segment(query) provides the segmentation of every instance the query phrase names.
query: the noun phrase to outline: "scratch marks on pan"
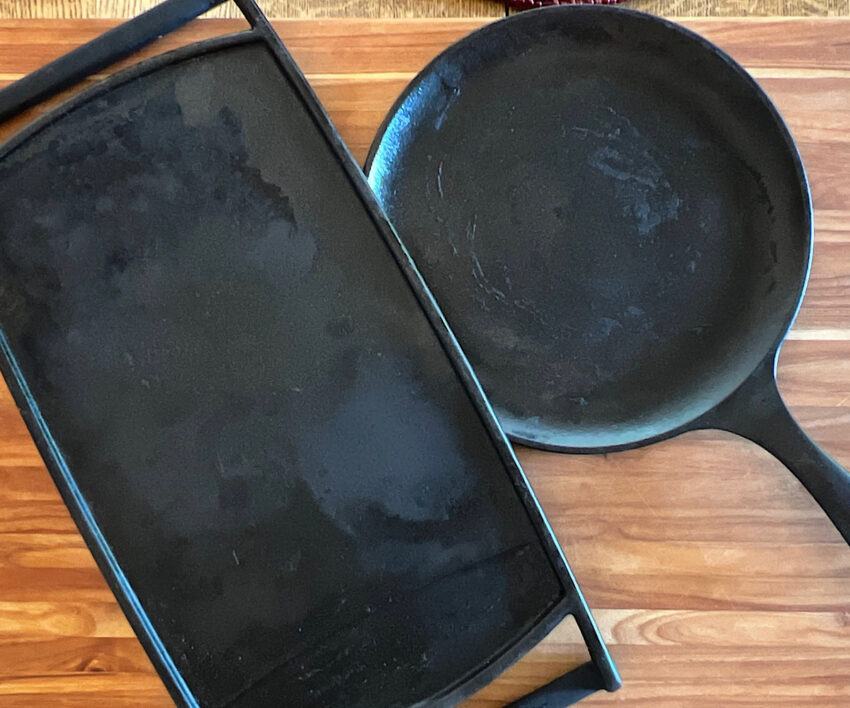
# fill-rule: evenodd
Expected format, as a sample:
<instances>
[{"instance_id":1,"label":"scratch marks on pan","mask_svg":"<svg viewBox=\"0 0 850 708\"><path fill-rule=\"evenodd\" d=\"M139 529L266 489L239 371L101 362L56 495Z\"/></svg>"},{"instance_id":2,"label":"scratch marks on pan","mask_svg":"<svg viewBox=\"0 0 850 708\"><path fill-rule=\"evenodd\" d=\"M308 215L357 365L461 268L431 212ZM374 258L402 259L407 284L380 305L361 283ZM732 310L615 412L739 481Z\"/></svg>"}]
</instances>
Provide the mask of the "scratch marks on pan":
<instances>
[{"instance_id":1,"label":"scratch marks on pan","mask_svg":"<svg viewBox=\"0 0 850 708\"><path fill-rule=\"evenodd\" d=\"M458 248L454 240L451 235L450 231L446 233L446 238L452 250L453 256L458 256L459 252Z\"/></svg>"},{"instance_id":2,"label":"scratch marks on pan","mask_svg":"<svg viewBox=\"0 0 850 708\"><path fill-rule=\"evenodd\" d=\"M443 77L441 77L441 81L444 87L448 90L443 107L435 120L434 125L435 130L438 131L442 128L448 113L457 99L460 95L461 91L460 86L452 85Z\"/></svg>"},{"instance_id":3,"label":"scratch marks on pan","mask_svg":"<svg viewBox=\"0 0 850 708\"><path fill-rule=\"evenodd\" d=\"M503 265L501 274L504 284L501 288L496 286L484 268L476 250L476 244L478 225L478 213L474 212L471 219L467 223L465 234L466 248L464 249L470 260L472 275L479 289L484 295L476 295L475 300L483 310L488 311L490 302L486 296L526 312L543 326L550 324L533 302L525 298L508 297L507 291L512 291L513 289L507 265ZM459 247L448 231L447 239L454 255L459 255ZM496 280L500 278L497 273Z\"/></svg>"},{"instance_id":4,"label":"scratch marks on pan","mask_svg":"<svg viewBox=\"0 0 850 708\"><path fill-rule=\"evenodd\" d=\"M480 288L484 290L489 295L500 301L506 301L506 294L501 290L490 284L482 268L479 260L475 254L471 254L473 262L473 267L472 272L474 277Z\"/></svg>"},{"instance_id":5,"label":"scratch marks on pan","mask_svg":"<svg viewBox=\"0 0 850 708\"><path fill-rule=\"evenodd\" d=\"M441 199L444 199L443 180L443 173L444 161L440 160L437 171L436 178L437 186L439 195Z\"/></svg>"},{"instance_id":6,"label":"scratch marks on pan","mask_svg":"<svg viewBox=\"0 0 850 708\"><path fill-rule=\"evenodd\" d=\"M472 218L468 224L466 232L467 239L471 244L475 241L477 228L477 212L474 212Z\"/></svg>"},{"instance_id":7,"label":"scratch marks on pan","mask_svg":"<svg viewBox=\"0 0 850 708\"><path fill-rule=\"evenodd\" d=\"M519 309L528 313L537 321L542 325L549 326L550 322L549 318L545 317L534 304L534 303L527 299L517 299L513 301L513 305ZM561 323L560 326L574 332L575 328L565 323Z\"/></svg>"},{"instance_id":8,"label":"scratch marks on pan","mask_svg":"<svg viewBox=\"0 0 850 708\"><path fill-rule=\"evenodd\" d=\"M629 161L611 146L602 146L593 153L589 159L590 164L604 174L615 179L622 181L632 180L637 183L645 186L650 189L655 190L657 186L657 178L653 170L648 170L645 174L641 174L637 171L632 171L634 164Z\"/></svg>"},{"instance_id":9,"label":"scratch marks on pan","mask_svg":"<svg viewBox=\"0 0 850 708\"><path fill-rule=\"evenodd\" d=\"M604 139L609 136L606 136L603 132L599 131L592 130L588 128L577 126L571 126L571 130L579 135L582 140L586 140L589 135L599 138ZM565 131L563 131L563 132L565 137Z\"/></svg>"},{"instance_id":10,"label":"scratch marks on pan","mask_svg":"<svg viewBox=\"0 0 850 708\"><path fill-rule=\"evenodd\" d=\"M633 218L639 236L647 236L663 222L678 220L681 200L664 175L664 171L655 156L652 142L640 133L631 120L609 107L603 112L593 117L596 123L594 128L575 126L570 128L584 139L591 134L601 142L587 158L589 166L613 180L615 197L624 215Z\"/></svg>"},{"instance_id":11,"label":"scratch marks on pan","mask_svg":"<svg viewBox=\"0 0 850 708\"><path fill-rule=\"evenodd\" d=\"M504 292L490 283L482 267L479 259L475 251L475 243L477 227L477 213L474 213L472 218L467 226L466 233L466 238L469 245L469 253L472 264L472 274L477 284L484 292L500 301L506 301L506 296Z\"/></svg>"}]
</instances>

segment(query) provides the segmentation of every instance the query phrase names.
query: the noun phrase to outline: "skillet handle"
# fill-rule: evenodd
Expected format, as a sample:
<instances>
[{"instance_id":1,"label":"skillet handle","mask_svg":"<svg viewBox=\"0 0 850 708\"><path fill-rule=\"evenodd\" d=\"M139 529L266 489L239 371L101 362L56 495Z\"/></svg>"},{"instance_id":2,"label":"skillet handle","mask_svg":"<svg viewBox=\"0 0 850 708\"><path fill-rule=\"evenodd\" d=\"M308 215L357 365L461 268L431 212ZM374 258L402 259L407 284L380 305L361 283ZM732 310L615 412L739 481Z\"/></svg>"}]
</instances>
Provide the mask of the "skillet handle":
<instances>
[{"instance_id":1,"label":"skillet handle","mask_svg":"<svg viewBox=\"0 0 850 708\"><path fill-rule=\"evenodd\" d=\"M830 457L805 433L784 404L777 386L775 374L777 353L768 356L750 377L732 394L699 422L699 427L719 428L742 436L758 444L785 464L810 493L826 513L846 542L850 545L850 473Z\"/></svg>"}]
</instances>

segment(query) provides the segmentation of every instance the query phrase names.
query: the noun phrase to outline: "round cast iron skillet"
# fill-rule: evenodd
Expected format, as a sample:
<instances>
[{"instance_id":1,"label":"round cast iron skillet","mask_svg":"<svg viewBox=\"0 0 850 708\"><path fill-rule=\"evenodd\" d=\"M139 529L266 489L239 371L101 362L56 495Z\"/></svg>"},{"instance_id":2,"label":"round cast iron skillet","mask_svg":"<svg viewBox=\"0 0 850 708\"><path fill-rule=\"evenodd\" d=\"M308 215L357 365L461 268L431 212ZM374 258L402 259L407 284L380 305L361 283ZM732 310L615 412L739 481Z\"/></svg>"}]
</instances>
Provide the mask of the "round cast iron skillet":
<instances>
[{"instance_id":1,"label":"round cast iron skillet","mask_svg":"<svg viewBox=\"0 0 850 708\"><path fill-rule=\"evenodd\" d=\"M569 452L600 452L631 448L694 429L713 427L738 433L764 446L792 470L850 542L850 475L806 437L783 404L775 384L775 361L805 289L812 245L812 212L807 182L797 150L778 112L752 78L728 56L701 37L657 17L608 7L556 7L528 12L491 24L447 49L417 76L392 108L372 146L366 169L371 184L451 324L508 434L516 441L545 449Z\"/></svg>"}]
</instances>

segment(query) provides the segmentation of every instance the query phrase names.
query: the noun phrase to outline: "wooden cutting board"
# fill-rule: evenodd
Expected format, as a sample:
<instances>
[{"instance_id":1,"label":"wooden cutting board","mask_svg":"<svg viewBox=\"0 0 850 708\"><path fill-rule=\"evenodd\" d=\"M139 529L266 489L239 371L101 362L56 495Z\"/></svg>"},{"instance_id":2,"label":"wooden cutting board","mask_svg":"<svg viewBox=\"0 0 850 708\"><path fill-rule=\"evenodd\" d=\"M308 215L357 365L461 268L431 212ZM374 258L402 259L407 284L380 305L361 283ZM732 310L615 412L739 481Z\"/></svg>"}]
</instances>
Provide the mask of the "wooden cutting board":
<instances>
[{"instance_id":1,"label":"wooden cutting board","mask_svg":"<svg viewBox=\"0 0 850 708\"><path fill-rule=\"evenodd\" d=\"M636 451L604 456L560 456L520 448L519 455L590 602L624 678L624 688L616 694L596 694L581 705L688 706L850 706L850 550L787 469L762 450L729 434L702 431ZM79 536L34 447L7 390L0 383L0 706L158 707L172 704ZM789 405L814 438L847 468L850 462L850 19L717 19L684 22L724 48L749 69L776 102L799 143L813 189L817 231L813 271L805 304L780 358L779 383ZM418 69L445 46L481 24L480 20L356 21L342 20L274 23L360 162L389 104ZM108 21L7 21L0 23L0 86L114 25ZM573 627L566 622L531 654L465 705L498 707L581 661L584 650ZM203 20L160 42L155 51L243 28L238 21ZM3 139L26 120L0 127Z\"/></svg>"}]
</instances>

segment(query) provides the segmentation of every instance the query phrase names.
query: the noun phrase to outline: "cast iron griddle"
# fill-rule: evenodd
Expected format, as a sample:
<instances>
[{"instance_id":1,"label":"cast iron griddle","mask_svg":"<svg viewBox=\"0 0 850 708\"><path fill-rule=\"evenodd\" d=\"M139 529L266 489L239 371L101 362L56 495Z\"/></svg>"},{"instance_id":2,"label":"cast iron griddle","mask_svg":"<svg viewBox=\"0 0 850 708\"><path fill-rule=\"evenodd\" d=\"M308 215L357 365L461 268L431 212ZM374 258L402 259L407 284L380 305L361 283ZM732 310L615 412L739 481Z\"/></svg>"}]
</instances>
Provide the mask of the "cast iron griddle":
<instances>
[{"instance_id":1,"label":"cast iron griddle","mask_svg":"<svg viewBox=\"0 0 850 708\"><path fill-rule=\"evenodd\" d=\"M367 167L370 182L459 339L508 434L518 441L551 450L595 452L629 448L695 428L720 427L745 435L772 451L795 473L850 542L850 476L809 439L784 407L773 376L778 348L796 312L808 275L812 230L810 197L799 155L776 109L742 68L706 40L662 19L626 10L578 6L536 10L492 24L451 46L414 79L390 112L373 145Z\"/></svg>"},{"instance_id":2,"label":"cast iron griddle","mask_svg":"<svg viewBox=\"0 0 850 708\"><path fill-rule=\"evenodd\" d=\"M300 74L254 5L242 2L254 31L193 46L122 72L38 122L0 151L0 319L4 374L67 502L113 588L176 700L185 705L363 707L453 704L502 670L567 613L575 613L610 689L617 679L579 591L489 408L443 321Z\"/></svg>"}]
</instances>

